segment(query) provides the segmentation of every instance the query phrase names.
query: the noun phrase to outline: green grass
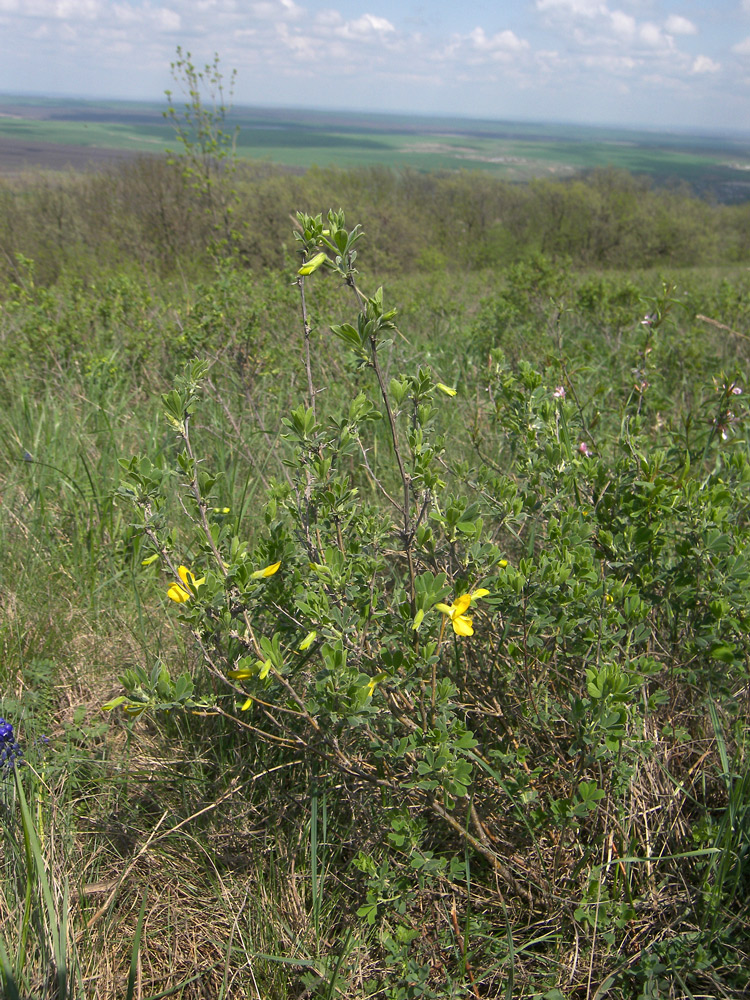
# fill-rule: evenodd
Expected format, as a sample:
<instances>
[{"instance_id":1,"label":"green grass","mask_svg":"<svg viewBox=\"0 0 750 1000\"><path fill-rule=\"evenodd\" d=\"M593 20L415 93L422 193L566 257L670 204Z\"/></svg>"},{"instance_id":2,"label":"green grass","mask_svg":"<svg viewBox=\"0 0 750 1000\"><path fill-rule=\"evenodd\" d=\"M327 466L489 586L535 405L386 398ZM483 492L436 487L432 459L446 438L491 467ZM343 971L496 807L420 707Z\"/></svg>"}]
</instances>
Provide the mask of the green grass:
<instances>
[{"instance_id":1,"label":"green grass","mask_svg":"<svg viewBox=\"0 0 750 1000\"><path fill-rule=\"evenodd\" d=\"M386 240L375 272L369 233L357 260L365 293L385 282L387 303L399 307L398 330L382 353L386 384L425 365L458 396L434 395L438 413L425 433L445 436L446 449L429 524L436 547L419 549L420 572L485 570L494 590L477 612L474 644L449 644L441 668L460 691L461 717L480 735L471 800L440 799L446 818L385 781L374 791L357 770L340 774L304 746L261 737L272 721L260 711L239 713L165 593L171 578L158 563L147 566L120 460L145 453L158 470L176 470L179 447L160 401L193 355L209 358L212 368L191 427L202 470L220 472L216 500L261 566L274 543L285 547L285 566L249 621L261 636L300 615L295 576L309 599L335 593L317 583L298 534L281 525L287 478L300 470L283 418L306 397L295 256L268 270L185 250L162 277L151 265L92 252L82 269L80 230L72 227L55 276L39 281L22 261L0 287L0 584L0 714L14 722L30 765L0 785L0 964L10 998L250 997L268 1000L448 997L644 998L743 995L748 960L747 579L750 438L745 393L736 396L728 444L709 436L723 379L750 377L747 265L590 272L534 255L484 268L446 259L421 272L393 266L398 240ZM356 448L336 455L337 468L388 521L384 588L367 576L367 613L353 643L382 665L394 650L416 648L407 601L388 602L404 565L392 507L372 481L379 475L392 495L393 465L385 418L366 432L368 467L358 465ZM330 326L355 317L352 293L321 271L307 284L319 421L327 433L358 391L372 395L374 377L335 340ZM226 710L104 712L100 706L123 691L122 674L159 667L192 676L198 693ZM361 717L353 738L340 714L327 723L342 745L391 718L409 735L429 710L429 671L409 690L407 662L380 686L379 716ZM191 565L207 558L176 476L166 482L164 516L174 553ZM641 323L664 279L676 283L675 302L652 343ZM517 592L487 563L492 545L529 581ZM354 509L317 523L333 547L362 513ZM616 667L634 683L618 698L585 669ZM628 735L614 752L601 738L623 710ZM353 576L333 610L342 616L363 599ZM369 650L370 632L388 614L394 640ZM584 438L597 453L589 462L560 452L566 433L573 451ZM400 767L397 743L377 761L378 776ZM293 718L294 705L269 685L264 698ZM357 569L371 538L365 532L344 563ZM273 236L293 246L287 212ZM452 539L441 541L448 510L458 513ZM641 401L633 391L639 367L649 371ZM332 480L316 499L322 509L338 486ZM562 382L569 391L565 409L551 395ZM399 431L406 442L413 420L405 409ZM471 541L476 516L483 520L483 543ZM463 499L482 509L462 522Z\"/></svg>"}]
</instances>

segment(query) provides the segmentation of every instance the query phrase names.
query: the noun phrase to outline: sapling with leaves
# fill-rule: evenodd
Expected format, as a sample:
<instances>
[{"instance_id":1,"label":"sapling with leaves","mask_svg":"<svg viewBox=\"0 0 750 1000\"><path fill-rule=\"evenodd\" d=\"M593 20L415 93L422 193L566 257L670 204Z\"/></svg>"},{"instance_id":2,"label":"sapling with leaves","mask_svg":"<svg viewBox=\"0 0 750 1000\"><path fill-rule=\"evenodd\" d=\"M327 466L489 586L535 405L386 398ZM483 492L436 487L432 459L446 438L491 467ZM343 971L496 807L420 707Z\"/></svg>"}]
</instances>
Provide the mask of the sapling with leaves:
<instances>
[{"instance_id":1,"label":"sapling with leaves","mask_svg":"<svg viewBox=\"0 0 750 1000\"><path fill-rule=\"evenodd\" d=\"M238 193L231 187L232 177L236 170L236 145L239 126L229 127L236 72L232 71L227 83L221 68L218 54L200 70L193 62L191 54L178 46L171 67L172 75L186 101L180 111L175 105L172 90L165 91L168 105L163 117L173 126L180 148L174 159L180 166L184 180L190 185L213 231L212 249L221 256L234 253L239 243L238 223L235 217L238 204Z\"/></svg>"}]
</instances>

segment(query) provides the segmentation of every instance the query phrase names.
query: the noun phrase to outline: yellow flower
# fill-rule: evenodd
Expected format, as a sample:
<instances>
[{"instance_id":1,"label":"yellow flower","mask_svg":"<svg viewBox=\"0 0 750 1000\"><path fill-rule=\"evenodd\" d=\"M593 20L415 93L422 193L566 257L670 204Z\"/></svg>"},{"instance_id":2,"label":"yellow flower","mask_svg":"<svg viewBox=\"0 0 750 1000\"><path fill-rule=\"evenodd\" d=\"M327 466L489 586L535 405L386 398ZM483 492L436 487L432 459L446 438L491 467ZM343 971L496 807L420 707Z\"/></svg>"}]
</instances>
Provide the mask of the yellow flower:
<instances>
[{"instance_id":1,"label":"yellow flower","mask_svg":"<svg viewBox=\"0 0 750 1000\"><path fill-rule=\"evenodd\" d=\"M323 252L319 252L302 266L298 271L298 275L305 276L313 273L328 259L326 254Z\"/></svg>"},{"instance_id":2,"label":"yellow flower","mask_svg":"<svg viewBox=\"0 0 750 1000\"><path fill-rule=\"evenodd\" d=\"M260 680L265 680L272 668L272 661L268 659L262 663L259 662L260 670L258 675Z\"/></svg>"},{"instance_id":3,"label":"yellow flower","mask_svg":"<svg viewBox=\"0 0 750 1000\"><path fill-rule=\"evenodd\" d=\"M439 603L435 605L437 609L450 618L455 634L462 636L470 636L474 634L472 619L466 613L472 601L490 594L488 590L481 588L473 592L464 594L459 597L450 605Z\"/></svg>"},{"instance_id":4,"label":"yellow flower","mask_svg":"<svg viewBox=\"0 0 750 1000\"><path fill-rule=\"evenodd\" d=\"M252 579L257 579L270 577L276 573L280 567L281 562L279 561L254 572L250 575Z\"/></svg>"},{"instance_id":5,"label":"yellow flower","mask_svg":"<svg viewBox=\"0 0 750 1000\"><path fill-rule=\"evenodd\" d=\"M457 395L457 390L442 383L437 383L435 387L450 397Z\"/></svg>"},{"instance_id":6,"label":"yellow flower","mask_svg":"<svg viewBox=\"0 0 750 1000\"><path fill-rule=\"evenodd\" d=\"M469 636L473 635L472 619L465 613L469 608L471 601L471 595L467 593L461 596L449 606L442 603L436 604L436 608L450 618L455 634L463 636Z\"/></svg>"},{"instance_id":7,"label":"yellow flower","mask_svg":"<svg viewBox=\"0 0 750 1000\"><path fill-rule=\"evenodd\" d=\"M304 651L309 648L317 637L317 633L314 629L313 631L309 632L304 639L300 644L299 649L300 652Z\"/></svg>"},{"instance_id":8,"label":"yellow flower","mask_svg":"<svg viewBox=\"0 0 750 1000\"><path fill-rule=\"evenodd\" d=\"M205 583L205 577L197 580L192 572L182 564L178 569L178 574L182 582L182 585L174 583L169 587L167 596L172 600L178 603L183 603L193 597L198 588Z\"/></svg>"},{"instance_id":9,"label":"yellow flower","mask_svg":"<svg viewBox=\"0 0 750 1000\"><path fill-rule=\"evenodd\" d=\"M388 677L388 674L381 672L373 677L371 677L366 685L369 697L373 697L376 686Z\"/></svg>"}]
</instances>

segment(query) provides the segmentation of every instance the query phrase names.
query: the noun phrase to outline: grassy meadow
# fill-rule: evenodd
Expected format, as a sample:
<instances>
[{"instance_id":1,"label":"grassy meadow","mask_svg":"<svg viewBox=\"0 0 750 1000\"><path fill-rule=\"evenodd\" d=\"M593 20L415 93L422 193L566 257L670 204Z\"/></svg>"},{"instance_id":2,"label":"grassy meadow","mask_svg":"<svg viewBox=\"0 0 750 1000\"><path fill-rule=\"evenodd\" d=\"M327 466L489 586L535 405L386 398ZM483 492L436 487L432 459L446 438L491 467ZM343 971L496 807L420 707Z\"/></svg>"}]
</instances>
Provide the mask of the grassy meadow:
<instances>
[{"instance_id":1,"label":"grassy meadow","mask_svg":"<svg viewBox=\"0 0 750 1000\"><path fill-rule=\"evenodd\" d=\"M0 791L0 975L8 998L83 998L508 998L657 1000L746 996L750 943L750 770L748 766L750 571L750 217L748 205L718 205L614 169L517 185L485 172L426 173L378 166L340 167L297 172L222 157L220 146L186 145L176 162L149 156L86 173L29 174L0 181L0 638L0 715L12 724L26 764L4 768ZM268 137L269 159L284 144Z\"/></svg>"}]
</instances>

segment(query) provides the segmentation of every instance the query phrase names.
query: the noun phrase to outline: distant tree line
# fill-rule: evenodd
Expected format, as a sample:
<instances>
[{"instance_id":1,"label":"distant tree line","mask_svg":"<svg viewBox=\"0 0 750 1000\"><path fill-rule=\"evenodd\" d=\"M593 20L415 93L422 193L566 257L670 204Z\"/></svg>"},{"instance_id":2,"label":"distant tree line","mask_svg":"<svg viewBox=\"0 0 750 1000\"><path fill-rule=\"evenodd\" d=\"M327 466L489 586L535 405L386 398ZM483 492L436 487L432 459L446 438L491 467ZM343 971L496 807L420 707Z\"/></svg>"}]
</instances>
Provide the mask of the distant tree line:
<instances>
[{"instance_id":1,"label":"distant tree line","mask_svg":"<svg viewBox=\"0 0 750 1000\"><path fill-rule=\"evenodd\" d=\"M379 248L369 267L384 273L503 267L540 253L551 259L564 258L577 268L624 269L735 264L750 260L750 204L720 205L696 198L688 189L656 188L647 178L612 169L597 170L573 180L543 179L520 185L472 171L433 173L375 167L353 169L313 168L301 174L269 164L241 164L225 178L232 207L232 232L218 234L211 208L179 163L162 157L142 157L94 173L36 174L0 181L0 279L17 280L20 260L34 260L36 280L51 284L62 272L85 275L125 260L164 275L203 267L212 255L232 255L250 269L276 268L293 252L292 244L279 248L276 235L300 207L314 213L335 205L362 220L370 246Z\"/></svg>"}]
</instances>

